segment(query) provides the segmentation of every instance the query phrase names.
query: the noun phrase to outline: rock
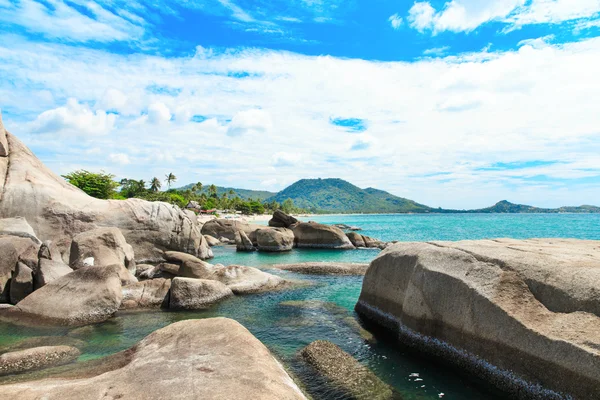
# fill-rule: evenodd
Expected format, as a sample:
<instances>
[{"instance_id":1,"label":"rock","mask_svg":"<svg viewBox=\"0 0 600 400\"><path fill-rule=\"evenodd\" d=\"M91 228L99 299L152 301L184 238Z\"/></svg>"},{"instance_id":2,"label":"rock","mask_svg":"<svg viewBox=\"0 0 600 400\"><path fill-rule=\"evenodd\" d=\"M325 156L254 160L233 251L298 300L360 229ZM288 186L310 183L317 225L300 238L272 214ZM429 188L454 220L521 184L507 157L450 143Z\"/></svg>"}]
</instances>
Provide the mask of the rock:
<instances>
[{"instance_id":1,"label":"rock","mask_svg":"<svg viewBox=\"0 0 600 400\"><path fill-rule=\"evenodd\" d=\"M34 289L36 290L53 281L63 276L73 272L73 270L61 261L56 261L44 258L40 258L39 260L37 269L35 270L34 279Z\"/></svg>"},{"instance_id":2,"label":"rock","mask_svg":"<svg viewBox=\"0 0 600 400\"><path fill-rule=\"evenodd\" d=\"M201 309L206 309L224 299L233 295L232 290L220 282L212 280L187 278L180 278L178 277L173 279L170 292L169 308L174 309L188 309L192 310Z\"/></svg>"},{"instance_id":3,"label":"rock","mask_svg":"<svg viewBox=\"0 0 600 400\"><path fill-rule=\"evenodd\" d=\"M336 227L310 222L308 223L299 223L291 227L294 234L297 247L302 248L316 248L339 249L354 249L354 247L343 231Z\"/></svg>"},{"instance_id":4,"label":"rock","mask_svg":"<svg viewBox=\"0 0 600 400\"><path fill-rule=\"evenodd\" d=\"M230 241L229 239L225 237L222 237L218 240L222 243L225 244L229 244L231 243L231 239Z\"/></svg>"},{"instance_id":5,"label":"rock","mask_svg":"<svg viewBox=\"0 0 600 400\"><path fill-rule=\"evenodd\" d=\"M304 274L325 275L364 275L369 267L369 264L352 263L326 262L303 262L305 263L285 264L279 264L272 266L275 268L292 272Z\"/></svg>"},{"instance_id":6,"label":"rock","mask_svg":"<svg viewBox=\"0 0 600 400\"><path fill-rule=\"evenodd\" d=\"M0 376L5 375L13 374L61 365L74 361L79 357L80 352L77 348L66 346L45 346L11 352L0 355Z\"/></svg>"},{"instance_id":7,"label":"rock","mask_svg":"<svg viewBox=\"0 0 600 400\"><path fill-rule=\"evenodd\" d=\"M238 231L235 233L235 237L236 247L237 251L250 252L254 251L256 250L252 242L248 237L244 231Z\"/></svg>"},{"instance_id":8,"label":"rock","mask_svg":"<svg viewBox=\"0 0 600 400\"><path fill-rule=\"evenodd\" d=\"M352 226L345 224L332 224L332 226L336 227L342 230L359 231L363 230L360 227Z\"/></svg>"},{"instance_id":9,"label":"rock","mask_svg":"<svg viewBox=\"0 0 600 400\"><path fill-rule=\"evenodd\" d=\"M9 302L10 298L9 292L10 288L9 282L17 266L17 262L22 262L32 269L37 263L37 255L39 247L35 242L28 238L13 236L0 236L0 303L5 302Z\"/></svg>"},{"instance_id":10,"label":"rock","mask_svg":"<svg viewBox=\"0 0 600 400\"><path fill-rule=\"evenodd\" d=\"M67 336L62 335L60 336L42 336L30 337L8 345L0 347L0 354L10 352L40 347L55 346L67 346L74 347L80 350L86 347L86 343L85 341Z\"/></svg>"},{"instance_id":11,"label":"rock","mask_svg":"<svg viewBox=\"0 0 600 400\"><path fill-rule=\"evenodd\" d=\"M39 245L41 242L36 235L32 227L28 223L25 218L21 217L15 217L13 218L6 218L0 219L0 235L7 236L15 236L20 237L27 238L31 240L35 243Z\"/></svg>"},{"instance_id":12,"label":"rock","mask_svg":"<svg viewBox=\"0 0 600 400\"><path fill-rule=\"evenodd\" d=\"M136 264L136 277L141 278L144 274L154 270L155 266L150 264ZM146 276L144 276L144 279L151 279Z\"/></svg>"},{"instance_id":13,"label":"rock","mask_svg":"<svg viewBox=\"0 0 600 400\"><path fill-rule=\"evenodd\" d=\"M186 399L218 399L305 400L306 398L280 364L275 360L266 347L241 325L233 320L222 318L181 321L154 332L126 353L126 363L111 371L96 372L96 376L84 376L78 379L65 379L55 378L11 384L2 386L2 396L6 398L17 398L24 400L44 398L50 400L75 400L105 397L110 398L159 400L166 399L181 400Z\"/></svg>"},{"instance_id":14,"label":"rock","mask_svg":"<svg viewBox=\"0 0 600 400\"><path fill-rule=\"evenodd\" d=\"M262 271L256 268L243 266L232 265L224 268L215 268L215 271L211 277L211 279L217 280L223 283L231 289L236 294L243 294L263 292L270 290L277 289L286 284L285 280L279 277Z\"/></svg>"},{"instance_id":15,"label":"rock","mask_svg":"<svg viewBox=\"0 0 600 400\"><path fill-rule=\"evenodd\" d=\"M38 254L38 259L44 259L63 262L62 256L59 250L52 241L47 240L42 243L39 249Z\"/></svg>"},{"instance_id":16,"label":"rock","mask_svg":"<svg viewBox=\"0 0 600 400\"><path fill-rule=\"evenodd\" d=\"M165 258L170 262L180 266L174 275L182 277L201 279L208 279L212 273L212 265L191 255L183 253L170 251L165 253Z\"/></svg>"},{"instance_id":17,"label":"rock","mask_svg":"<svg viewBox=\"0 0 600 400\"><path fill-rule=\"evenodd\" d=\"M162 278L158 278L136 283L122 287L122 298L121 309L155 308L166 307L168 306L169 290L171 286L171 280Z\"/></svg>"},{"instance_id":18,"label":"rock","mask_svg":"<svg viewBox=\"0 0 600 400\"><path fill-rule=\"evenodd\" d=\"M382 250L386 248L387 247L387 243L376 239L371 238L367 236L362 236L363 239L367 248L378 248Z\"/></svg>"},{"instance_id":19,"label":"rock","mask_svg":"<svg viewBox=\"0 0 600 400\"><path fill-rule=\"evenodd\" d=\"M94 266L101 267L109 265L119 264L123 265L131 272L135 275L135 259L132 246L127 243L124 236L118 228L111 227L107 228L100 228L84 232L74 237L71 246L69 264L71 268L76 269L83 267L84 259L93 258Z\"/></svg>"},{"instance_id":20,"label":"rock","mask_svg":"<svg viewBox=\"0 0 600 400\"><path fill-rule=\"evenodd\" d=\"M16 304L33 292L33 270L21 262L18 262L10 283L10 299L12 304Z\"/></svg>"},{"instance_id":21,"label":"rock","mask_svg":"<svg viewBox=\"0 0 600 400\"><path fill-rule=\"evenodd\" d=\"M595 241L552 239L519 240L501 239L474 241L418 243L398 243L386 249L372 263L364 279L362 290L356 310L363 318L394 332L400 341L423 352L451 362L472 375L485 379L514 398L564 398L551 391L561 392L579 399L593 399L600 393L600 278L600 245Z\"/></svg>"},{"instance_id":22,"label":"rock","mask_svg":"<svg viewBox=\"0 0 600 400\"><path fill-rule=\"evenodd\" d=\"M357 247L367 247L363 238L363 236L355 232L348 232L350 233L346 233L346 235L354 246Z\"/></svg>"},{"instance_id":23,"label":"rock","mask_svg":"<svg viewBox=\"0 0 600 400\"><path fill-rule=\"evenodd\" d=\"M0 157L7 161L7 159L9 152L8 142L6 137L7 133L5 129L2 120L2 116L0 112Z\"/></svg>"},{"instance_id":24,"label":"rock","mask_svg":"<svg viewBox=\"0 0 600 400\"><path fill-rule=\"evenodd\" d=\"M330 383L335 389L343 393L345 398L354 399L372 399L377 400L390 399L397 399L400 397L394 395L392 388L379 379L375 374L366 367L362 365L351 356L336 345L327 341L318 340L310 344L301 351L302 358Z\"/></svg>"},{"instance_id":25,"label":"rock","mask_svg":"<svg viewBox=\"0 0 600 400\"><path fill-rule=\"evenodd\" d=\"M299 221L295 218L287 214L280 210L276 210L273 215L272 219L268 223L269 226L273 227L288 228Z\"/></svg>"},{"instance_id":26,"label":"rock","mask_svg":"<svg viewBox=\"0 0 600 400\"><path fill-rule=\"evenodd\" d=\"M103 200L92 198L51 171L24 145L13 135L3 130L0 133L0 143L6 142L8 146L8 157L0 157L0 178L2 195L0 199L0 217L7 218L20 216L25 218L39 237L53 241L68 260L71 238L80 233L102 227L114 227L119 228L129 244L133 246L138 261L152 260L159 261L163 250L172 250L186 252L204 259L212 257L212 252L201 234L198 226L178 207L162 202L150 202L139 199L117 200Z\"/></svg>"},{"instance_id":27,"label":"rock","mask_svg":"<svg viewBox=\"0 0 600 400\"><path fill-rule=\"evenodd\" d=\"M208 245L212 247L221 245L222 244L221 241L220 241L214 237L209 235L204 235L205 240L207 241Z\"/></svg>"},{"instance_id":28,"label":"rock","mask_svg":"<svg viewBox=\"0 0 600 400\"><path fill-rule=\"evenodd\" d=\"M179 275L179 270L180 272L181 265L172 263L168 263L166 262L158 265L157 267L161 272L166 273L175 277Z\"/></svg>"},{"instance_id":29,"label":"rock","mask_svg":"<svg viewBox=\"0 0 600 400\"><path fill-rule=\"evenodd\" d=\"M244 222L225 219L214 219L205 223L202 229L202 235L209 235L216 238L220 238L221 242L223 237L227 238L230 241L235 241L235 233L242 230L248 236L253 232L259 229L266 229L269 227L253 224L249 224Z\"/></svg>"},{"instance_id":30,"label":"rock","mask_svg":"<svg viewBox=\"0 0 600 400\"><path fill-rule=\"evenodd\" d=\"M294 235L291 230L284 228L272 228L270 229L264 229L256 231L256 238L258 249L259 251L276 252L290 251L293 247L294 243Z\"/></svg>"},{"instance_id":31,"label":"rock","mask_svg":"<svg viewBox=\"0 0 600 400\"><path fill-rule=\"evenodd\" d=\"M18 303L14 308L3 310L0 316L8 318L15 322L26 322L32 319L36 324L44 323L73 326L102 322L111 317L120 307L122 296L119 274L121 266L115 265L102 268L94 267L85 267L61 277L37 290Z\"/></svg>"}]
</instances>

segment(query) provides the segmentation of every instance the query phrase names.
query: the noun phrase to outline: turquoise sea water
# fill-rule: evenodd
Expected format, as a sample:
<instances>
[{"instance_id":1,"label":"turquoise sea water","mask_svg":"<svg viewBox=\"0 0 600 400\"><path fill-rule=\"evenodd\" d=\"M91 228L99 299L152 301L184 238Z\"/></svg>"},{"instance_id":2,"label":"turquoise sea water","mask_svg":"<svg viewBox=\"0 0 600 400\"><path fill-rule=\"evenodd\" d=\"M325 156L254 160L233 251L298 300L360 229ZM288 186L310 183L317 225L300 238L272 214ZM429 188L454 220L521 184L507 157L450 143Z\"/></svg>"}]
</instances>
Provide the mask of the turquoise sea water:
<instances>
[{"instance_id":1,"label":"turquoise sea water","mask_svg":"<svg viewBox=\"0 0 600 400\"><path fill-rule=\"evenodd\" d=\"M182 319L224 316L235 319L245 326L266 345L294 373L316 399L332 399L342 398L327 391L297 356L298 351L314 340L321 339L333 341L373 370L407 399L500 399L504 396L472 381L455 370L451 370L413 354L408 353L378 336L376 341L366 340L353 309L361 291L362 277L339 277L299 275L270 269L271 264L314 261L368 262L378 255L379 250L356 250L342 251L301 249L282 254L256 253L237 253L233 247L216 247L213 263L250 265L258 267L287 278L309 281L310 285L293 290L231 298L207 311L195 312L170 312L164 311L120 313L112 319L102 324L73 330L27 328L0 323L0 347L31 336L52 335L71 335L87 342L80 360L102 357L128 348L153 331ZM310 218L325 223L341 223L363 227L361 233L383 240L419 241L428 240L454 240L505 237L520 238L543 237L568 237L600 240L600 215L551 214L515 215L374 215L322 216Z\"/></svg>"}]
</instances>

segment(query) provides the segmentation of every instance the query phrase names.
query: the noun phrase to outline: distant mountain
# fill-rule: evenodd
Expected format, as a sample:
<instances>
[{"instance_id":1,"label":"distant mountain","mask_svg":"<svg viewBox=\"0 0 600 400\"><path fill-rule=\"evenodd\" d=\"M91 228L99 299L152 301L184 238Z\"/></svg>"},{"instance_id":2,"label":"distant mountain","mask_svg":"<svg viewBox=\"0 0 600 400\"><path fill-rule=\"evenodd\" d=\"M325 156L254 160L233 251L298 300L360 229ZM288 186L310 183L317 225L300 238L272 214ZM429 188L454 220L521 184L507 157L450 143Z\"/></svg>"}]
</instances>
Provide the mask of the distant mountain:
<instances>
[{"instance_id":1,"label":"distant mountain","mask_svg":"<svg viewBox=\"0 0 600 400\"><path fill-rule=\"evenodd\" d=\"M424 213L434 211L426 206L404 198L398 197L384 191L372 188L362 189L342 179L302 179L266 200L270 202L274 200L281 203L290 197L294 202L295 206L314 212L349 213Z\"/></svg>"},{"instance_id":2,"label":"distant mountain","mask_svg":"<svg viewBox=\"0 0 600 400\"><path fill-rule=\"evenodd\" d=\"M255 190L244 189L224 187L217 186L217 195L221 196L223 192L229 194L230 191L233 191L235 196L239 197L244 200L248 200L250 199L262 201L277 194L275 192ZM186 190L192 188L195 184L189 184L177 189L180 190ZM208 186L204 186L202 192L203 193L208 194Z\"/></svg>"},{"instance_id":3,"label":"distant mountain","mask_svg":"<svg viewBox=\"0 0 600 400\"><path fill-rule=\"evenodd\" d=\"M469 213L600 213L600 207L585 205L577 207L569 206L557 208L556 209L540 208L527 205L516 204L503 200L490 207L482 209L468 210Z\"/></svg>"}]
</instances>

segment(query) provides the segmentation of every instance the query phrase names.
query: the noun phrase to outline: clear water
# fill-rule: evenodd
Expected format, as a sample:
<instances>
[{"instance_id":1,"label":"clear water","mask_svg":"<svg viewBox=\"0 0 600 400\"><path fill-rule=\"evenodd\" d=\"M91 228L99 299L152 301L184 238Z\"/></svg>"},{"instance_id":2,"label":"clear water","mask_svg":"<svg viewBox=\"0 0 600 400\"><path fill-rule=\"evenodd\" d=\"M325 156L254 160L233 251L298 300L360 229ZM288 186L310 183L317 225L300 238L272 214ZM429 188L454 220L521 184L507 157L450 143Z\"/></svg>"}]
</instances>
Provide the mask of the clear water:
<instances>
[{"instance_id":1,"label":"clear water","mask_svg":"<svg viewBox=\"0 0 600 400\"><path fill-rule=\"evenodd\" d=\"M128 348L153 331L174 322L185 319L224 316L232 318L243 324L295 373L317 400L334 398L331 393L322 391L320 384L297 357L298 351L314 340L323 339L334 342L376 372L379 377L394 387L407 399L499 399L504 397L480 385L474 386L471 380L455 371L421 358L417 355L407 353L380 337L375 341L365 339L366 332L361 329L353 309L361 291L362 277L307 276L269 269L272 264L312 261L368 262L378 255L379 250L359 250L341 251L300 249L284 254L254 253L238 253L231 247L216 247L214 263L256 266L287 278L310 281L311 285L294 290L232 298L206 311L198 312L170 312L162 311L121 313L105 323L68 331L57 329L35 329L0 323L0 347L31 336L52 335L71 335L87 342L80 360L99 358ZM548 214L530 215L389 215L323 216L310 218L319 222L355 225L363 228L362 233L383 240L453 240L504 237L520 238L541 237L568 237L600 240L600 215Z\"/></svg>"}]
</instances>

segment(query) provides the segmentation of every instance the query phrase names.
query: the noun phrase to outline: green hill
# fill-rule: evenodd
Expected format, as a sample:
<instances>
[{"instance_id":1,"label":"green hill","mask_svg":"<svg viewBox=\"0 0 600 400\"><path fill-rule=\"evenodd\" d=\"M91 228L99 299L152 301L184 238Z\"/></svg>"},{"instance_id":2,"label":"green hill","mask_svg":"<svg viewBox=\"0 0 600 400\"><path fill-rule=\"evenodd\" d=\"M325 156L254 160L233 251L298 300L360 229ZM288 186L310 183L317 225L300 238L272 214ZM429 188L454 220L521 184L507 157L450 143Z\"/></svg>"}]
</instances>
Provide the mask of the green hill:
<instances>
[{"instance_id":1,"label":"green hill","mask_svg":"<svg viewBox=\"0 0 600 400\"><path fill-rule=\"evenodd\" d=\"M270 201L274 200L281 203L290 197L294 202L295 206L314 212L335 213L425 213L434 211L430 208L410 200L398 197L384 191L371 188L363 189L341 179L302 179L266 200Z\"/></svg>"},{"instance_id":2,"label":"green hill","mask_svg":"<svg viewBox=\"0 0 600 400\"><path fill-rule=\"evenodd\" d=\"M468 210L469 213L600 213L600 207L585 205L577 207L563 207L552 209L544 208L540 208L528 205L516 204L503 200L488 208L472 210Z\"/></svg>"},{"instance_id":3,"label":"green hill","mask_svg":"<svg viewBox=\"0 0 600 400\"><path fill-rule=\"evenodd\" d=\"M262 201L277 194L276 193L267 191L254 190L234 188L224 187L217 186L217 195L220 196L224 193L227 193L229 196L230 191L233 191L235 196L239 197L243 200L257 200ZM180 190L186 190L192 188L195 184L189 184L177 189ZM201 193L208 194L208 186L204 186Z\"/></svg>"}]
</instances>

